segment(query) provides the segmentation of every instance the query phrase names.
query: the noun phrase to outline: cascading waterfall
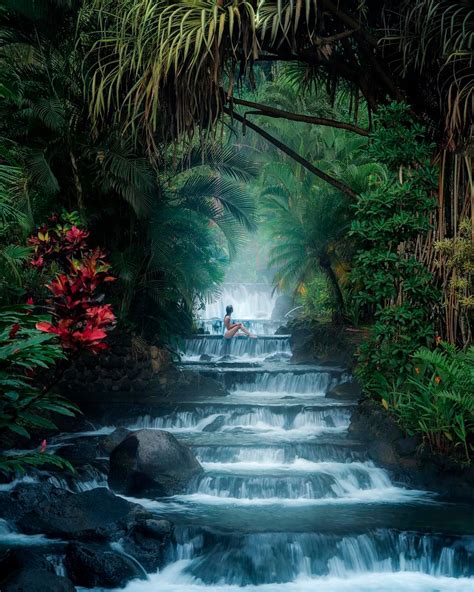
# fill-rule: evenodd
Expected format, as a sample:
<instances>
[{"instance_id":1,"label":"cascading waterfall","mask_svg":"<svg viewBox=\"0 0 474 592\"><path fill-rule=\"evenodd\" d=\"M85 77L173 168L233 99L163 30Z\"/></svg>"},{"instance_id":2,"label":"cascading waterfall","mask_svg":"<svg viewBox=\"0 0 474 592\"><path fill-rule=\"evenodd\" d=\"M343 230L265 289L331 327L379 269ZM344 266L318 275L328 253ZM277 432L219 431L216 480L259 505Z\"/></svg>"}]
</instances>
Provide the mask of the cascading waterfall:
<instances>
[{"instance_id":1,"label":"cascading waterfall","mask_svg":"<svg viewBox=\"0 0 474 592\"><path fill-rule=\"evenodd\" d=\"M168 566L145 582L131 582L125 592L241 592L243 585L246 592L401 592L466 592L474 587L474 547L472 538L447 534L433 534L429 517L445 525L447 508L437 503L429 493L396 486L386 471L369 462L364 445L350 439L347 431L354 402L325 398L330 388L351 378L337 369L312 367L301 369L280 362L272 368L264 361L259 368L234 369L224 363L216 372L230 392L228 396L178 405L172 410L136 417L127 425L131 429L149 428L170 430L180 440L193 448L205 471L194 480L188 491L164 500L139 500L175 523L175 543L168 549ZM290 353L288 337L267 337L258 339L259 349L245 337L231 340L231 354L239 360L257 359L276 351ZM219 357L223 339L202 335L187 342L185 360L204 354ZM410 526L415 521L419 530Z\"/></svg>"},{"instance_id":2,"label":"cascading waterfall","mask_svg":"<svg viewBox=\"0 0 474 592\"><path fill-rule=\"evenodd\" d=\"M264 372L254 373L252 381L235 382L233 386L233 391L240 392L255 393L259 392L266 393L282 393L294 395L299 394L309 394L313 396L320 395L324 396L328 390L340 382L342 377L323 371L321 372L307 372L303 373L285 372L274 372L276 373Z\"/></svg>"},{"instance_id":3,"label":"cascading waterfall","mask_svg":"<svg viewBox=\"0 0 474 592\"><path fill-rule=\"evenodd\" d=\"M207 336L197 337L186 340L184 359L189 360L203 355L217 358L223 356L232 356L240 358L263 359L267 356L278 353L285 354L289 357L291 350L288 336L261 336L257 339L251 339L246 336L239 335L230 340L224 339L222 335L211 335Z\"/></svg>"},{"instance_id":4,"label":"cascading waterfall","mask_svg":"<svg viewBox=\"0 0 474 592\"><path fill-rule=\"evenodd\" d=\"M184 358L193 367L219 378L229 391L228 396L174 400L172 409L167 405L121 422L130 429L163 429L172 432L178 440L192 447L205 471L192 482L187 491L166 499L141 499L136 501L174 523L174 543L167 548L168 564L158 573L148 575L148 580L131 581L123 592L363 592L471 592L474 588L474 538L465 534L461 511L455 504L442 504L432 494L395 485L387 472L373 464L367 457L366 445L351 438L348 428L355 401L326 398L329 388L351 379L341 369L293 366L281 358L276 363L263 360L275 352L291 354L288 336L265 336L253 341L241 336L230 341L229 352L241 365L221 361L222 337L209 335L187 340ZM254 290L251 302L248 287L226 287L221 302L208 306L204 314L222 318L224 304L235 302L241 316L259 311L269 319L271 298L261 300ZM213 357L214 364L199 366L195 360L203 354ZM82 487L101 483L101 474L91 475ZM113 425L88 433L94 437L111 433ZM86 432L75 437L88 437Z\"/></svg>"}]
</instances>

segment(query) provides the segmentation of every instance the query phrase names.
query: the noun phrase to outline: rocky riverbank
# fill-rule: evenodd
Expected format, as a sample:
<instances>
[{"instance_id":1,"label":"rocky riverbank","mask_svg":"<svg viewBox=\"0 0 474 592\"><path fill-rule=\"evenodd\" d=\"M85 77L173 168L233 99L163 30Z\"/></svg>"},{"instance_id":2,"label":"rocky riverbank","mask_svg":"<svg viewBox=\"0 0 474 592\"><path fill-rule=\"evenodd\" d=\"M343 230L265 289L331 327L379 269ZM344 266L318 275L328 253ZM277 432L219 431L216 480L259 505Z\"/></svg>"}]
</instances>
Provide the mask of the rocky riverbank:
<instances>
[{"instance_id":1,"label":"rocky riverbank","mask_svg":"<svg viewBox=\"0 0 474 592\"><path fill-rule=\"evenodd\" d=\"M396 422L392 415L383 408L380 403L366 399L361 401L352 416L349 432L352 436L366 442L368 455L374 462L390 471L394 478L413 487L430 490L438 493L449 500L474 503L474 467L462 465L456 460L449 457L434 453L422 442L421 438L415 436L411 437L405 435Z\"/></svg>"}]
</instances>

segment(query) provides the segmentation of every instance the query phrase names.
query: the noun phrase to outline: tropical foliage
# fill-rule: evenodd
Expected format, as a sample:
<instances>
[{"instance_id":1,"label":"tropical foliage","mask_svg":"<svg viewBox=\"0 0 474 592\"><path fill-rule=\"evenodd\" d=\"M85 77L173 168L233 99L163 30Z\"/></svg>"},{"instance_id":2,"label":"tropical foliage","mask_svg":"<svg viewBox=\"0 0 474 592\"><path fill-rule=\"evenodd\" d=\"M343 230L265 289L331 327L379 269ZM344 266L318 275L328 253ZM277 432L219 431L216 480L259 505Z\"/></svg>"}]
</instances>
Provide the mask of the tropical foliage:
<instances>
[{"instance_id":1,"label":"tropical foliage","mask_svg":"<svg viewBox=\"0 0 474 592\"><path fill-rule=\"evenodd\" d=\"M54 321L37 323L36 328L40 331L57 335L64 350L72 355L84 350L95 353L108 347L104 340L115 323L115 317L110 304L103 304L104 294L101 289L109 283L115 281L115 277L109 274L110 265L104 259L105 255L99 248L93 249L88 244L89 233L73 223L78 217L76 213L61 216L55 215L49 220L50 225L42 225L38 231L30 237L28 242L35 250L30 264L40 270L54 265L59 271L47 286L50 293L47 303Z\"/></svg>"},{"instance_id":2,"label":"tropical foliage","mask_svg":"<svg viewBox=\"0 0 474 592\"><path fill-rule=\"evenodd\" d=\"M29 439L31 430L43 432L55 429L55 425L50 416L55 414L72 416L78 411L77 407L38 382L39 373L47 371L52 372L54 365L64 359L64 354L52 335L38 331L35 325L46 322L45 317L37 316L30 305L17 305L19 306L0 309L0 437L4 451L13 436ZM24 466L36 466L47 464L70 468L68 463L54 455L46 453L44 444L41 450L16 455L1 453L0 458L0 472L6 473L24 470Z\"/></svg>"},{"instance_id":3,"label":"tropical foliage","mask_svg":"<svg viewBox=\"0 0 474 592\"><path fill-rule=\"evenodd\" d=\"M104 349L106 333L117 323L121 330L172 348L174 339L192 330L193 312L218 290L230 263L257 227L266 240L275 288L297 294L306 317L365 323L369 339L360 347L357 372L367 394L383 401L409 433L421 433L433 448L471 456L472 411L466 367L473 357L444 345L431 354L436 335L466 349L472 338L472 105L473 89L471 40L474 10L464 1L431 0L370 2L361 0L5 0L0 9L0 302L6 306L1 314L1 430L17 437L52 425L49 414L74 412L71 406L35 383L38 370L64 364L63 355ZM3 457L1 471L46 462L43 449L23 457ZM44 303L49 317L36 318ZM19 304L31 297L36 307Z\"/></svg>"},{"instance_id":4,"label":"tropical foliage","mask_svg":"<svg viewBox=\"0 0 474 592\"><path fill-rule=\"evenodd\" d=\"M421 348L414 353L412 359L413 369L400 389L396 389L387 396L390 406L404 428L410 435L419 434L425 439L432 449L439 452L463 455L467 462L471 461L474 445L474 346L465 351L458 351L452 345L441 342L434 351L426 348Z\"/></svg>"},{"instance_id":5,"label":"tropical foliage","mask_svg":"<svg viewBox=\"0 0 474 592\"><path fill-rule=\"evenodd\" d=\"M352 224L351 235L358 240L360 247L354 259L354 268L351 275L356 291L354 298L373 311L375 322L370 339L361 346L358 361L357 374L368 393L378 395L383 386L403 379L412 367L410 356L419 346L433 343L435 333L434 310L439 301L430 272L416 256L416 242L430 227L430 216L435 204L433 196L436 189L436 170L428 163L432 147L425 141L425 128L414 121L404 105L394 104L380 110L376 119L371 149L388 168L391 174L385 182L374 179L371 188L360 195L355 206L355 219Z\"/></svg>"}]
</instances>

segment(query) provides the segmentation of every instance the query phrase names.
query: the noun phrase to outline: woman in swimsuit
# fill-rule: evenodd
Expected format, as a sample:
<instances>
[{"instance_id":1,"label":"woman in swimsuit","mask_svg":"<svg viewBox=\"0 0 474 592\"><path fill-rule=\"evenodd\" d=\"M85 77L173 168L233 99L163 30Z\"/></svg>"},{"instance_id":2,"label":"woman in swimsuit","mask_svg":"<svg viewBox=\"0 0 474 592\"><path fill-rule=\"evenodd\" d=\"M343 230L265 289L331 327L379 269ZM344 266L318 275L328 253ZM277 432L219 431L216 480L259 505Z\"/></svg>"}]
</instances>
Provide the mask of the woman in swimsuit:
<instances>
[{"instance_id":1,"label":"woman in swimsuit","mask_svg":"<svg viewBox=\"0 0 474 592\"><path fill-rule=\"evenodd\" d=\"M224 318L224 325L225 327L224 338L229 339L233 337L239 330L241 331L251 338L256 338L257 336L253 334L245 328L242 323L231 323L231 315L233 311L233 307L229 304L226 308L226 315Z\"/></svg>"}]
</instances>

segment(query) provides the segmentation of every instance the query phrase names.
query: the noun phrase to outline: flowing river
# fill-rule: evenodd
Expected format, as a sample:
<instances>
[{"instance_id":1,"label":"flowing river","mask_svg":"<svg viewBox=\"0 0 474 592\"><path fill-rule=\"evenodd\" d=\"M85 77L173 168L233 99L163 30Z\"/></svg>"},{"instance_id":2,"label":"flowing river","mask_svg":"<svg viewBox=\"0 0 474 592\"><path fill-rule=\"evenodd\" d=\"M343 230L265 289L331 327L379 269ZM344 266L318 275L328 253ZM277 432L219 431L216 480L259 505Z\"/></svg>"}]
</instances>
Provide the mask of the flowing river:
<instances>
[{"instance_id":1,"label":"flowing river","mask_svg":"<svg viewBox=\"0 0 474 592\"><path fill-rule=\"evenodd\" d=\"M356 401L327 398L328 391L336 384L350 379L343 368L290 365L290 344L287 336L265 335L254 341L239 335L224 352L222 337L204 334L188 341L183 363L220 380L230 392L226 396L177 401L151 415L138 415L121 424L133 429L166 429L192 448L205 470L184 494L165 499L130 499L174 522L174 539L165 568L143 580L134 580L125 587L126 592L424 592L472 592L474 588L474 537L466 530L466 508L437 499L431 492L413 490L392 481L388 473L368 460L363 444L350 438L347 430ZM85 487L106 486L106 481L96 476ZM107 426L102 433L109 433L116 426Z\"/></svg>"}]
</instances>

